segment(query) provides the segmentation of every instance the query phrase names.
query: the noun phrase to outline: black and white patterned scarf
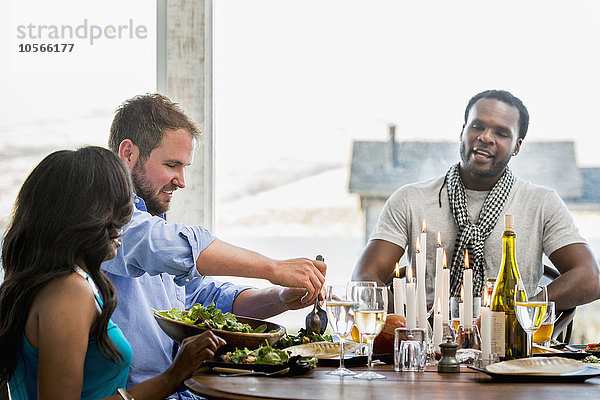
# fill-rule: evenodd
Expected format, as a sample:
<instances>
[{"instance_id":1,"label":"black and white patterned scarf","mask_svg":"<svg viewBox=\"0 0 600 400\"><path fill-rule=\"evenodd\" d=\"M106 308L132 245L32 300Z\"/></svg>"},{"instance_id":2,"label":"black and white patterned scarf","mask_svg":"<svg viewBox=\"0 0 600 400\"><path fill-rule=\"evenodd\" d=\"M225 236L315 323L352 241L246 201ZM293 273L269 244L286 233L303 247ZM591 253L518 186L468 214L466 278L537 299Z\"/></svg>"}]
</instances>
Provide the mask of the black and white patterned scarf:
<instances>
[{"instance_id":1,"label":"black and white patterned scarf","mask_svg":"<svg viewBox=\"0 0 600 400\"><path fill-rule=\"evenodd\" d=\"M484 242L494 228L503 209L507 198L513 186L515 179L511 171L507 166L504 173L489 193L485 200L476 224L472 224L469 220L465 188L459 173L459 162L448 170L446 175L449 203L458 230L450 271L451 278L450 287L450 294L454 297L459 296L463 278L465 250L469 250L469 267L473 269L473 292L475 296L480 296L484 283L485 260L484 253Z\"/></svg>"}]
</instances>

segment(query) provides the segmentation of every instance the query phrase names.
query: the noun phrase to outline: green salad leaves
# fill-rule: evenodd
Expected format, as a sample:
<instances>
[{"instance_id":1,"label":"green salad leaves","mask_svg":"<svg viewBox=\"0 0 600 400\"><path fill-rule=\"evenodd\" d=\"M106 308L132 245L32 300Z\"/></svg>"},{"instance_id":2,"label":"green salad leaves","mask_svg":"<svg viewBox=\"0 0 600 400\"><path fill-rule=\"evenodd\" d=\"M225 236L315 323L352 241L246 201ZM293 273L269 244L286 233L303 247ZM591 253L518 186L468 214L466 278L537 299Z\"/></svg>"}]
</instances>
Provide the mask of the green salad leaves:
<instances>
[{"instance_id":1,"label":"green salad leaves","mask_svg":"<svg viewBox=\"0 0 600 400\"><path fill-rule=\"evenodd\" d=\"M233 332L254 333L263 333L267 330L267 325L263 324L254 329L250 325L237 321L236 316L229 312L225 313L215 307L214 303L207 307L205 307L196 302L187 313L178 308L174 308L169 311L156 311L159 315L182 322L204 327L211 329L219 329Z\"/></svg>"},{"instance_id":2,"label":"green salad leaves","mask_svg":"<svg viewBox=\"0 0 600 400\"><path fill-rule=\"evenodd\" d=\"M279 348L286 348L291 346L309 343L327 341L332 342L333 340L331 335L322 335L318 333L311 332L307 332L305 329L301 328L298 335L292 335L284 334L281 338L275 345Z\"/></svg>"},{"instance_id":3,"label":"green salad leaves","mask_svg":"<svg viewBox=\"0 0 600 400\"><path fill-rule=\"evenodd\" d=\"M289 361L289 352L273 348L265 341L265 345L261 346L254 350L249 350L248 348L240 349L235 349L235 351L226 353L223 357L223 361L238 364L257 364L280 365Z\"/></svg>"}]
</instances>

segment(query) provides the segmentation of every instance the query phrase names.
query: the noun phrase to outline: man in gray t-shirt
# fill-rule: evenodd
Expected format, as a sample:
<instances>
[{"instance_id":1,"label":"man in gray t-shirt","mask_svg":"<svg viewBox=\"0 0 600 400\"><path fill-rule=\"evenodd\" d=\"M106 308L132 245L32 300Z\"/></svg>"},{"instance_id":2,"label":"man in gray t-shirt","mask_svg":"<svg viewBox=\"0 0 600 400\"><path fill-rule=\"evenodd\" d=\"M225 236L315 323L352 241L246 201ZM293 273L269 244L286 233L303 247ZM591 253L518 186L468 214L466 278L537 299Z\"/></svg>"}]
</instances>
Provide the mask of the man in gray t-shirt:
<instances>
[{"instance_id":1,"label":"man in gray t-shirt","mask_svg":"<svg viewBox=\"0 0 600 400\"><path fill-rule=\"evenodd\" d=\"M460 163L452 167L444 177L405 186L397 190L386 202L370 240L361 255L353 273L353 280L374 280L382 284L390 279L396 263L406 251L410 262L414 258L415 242L422 229L422 221L426 220L428 231L426 284L428 295L428 302L432 303L435 272L435 236L440 231L451 271L454 296L462 281L462 268L465 249L468 249L474 271L474 294L478 296L486 277L496 277L502 258L502 215L513 214L517 236L517 262L525 284L535 286L543 273L542 254L546 254L562 275L548 286L550 299L556 302L558 310L563 310L598 299L600 295L599 269L591 250L578 232L566 206L554 190L525 182L514 176L507 166L511 157L517 155L527 131L529 116L522 102L506 91L485 91L473 97L466 108L464 125L460 138Z\"/></svg>"}]
</instances>

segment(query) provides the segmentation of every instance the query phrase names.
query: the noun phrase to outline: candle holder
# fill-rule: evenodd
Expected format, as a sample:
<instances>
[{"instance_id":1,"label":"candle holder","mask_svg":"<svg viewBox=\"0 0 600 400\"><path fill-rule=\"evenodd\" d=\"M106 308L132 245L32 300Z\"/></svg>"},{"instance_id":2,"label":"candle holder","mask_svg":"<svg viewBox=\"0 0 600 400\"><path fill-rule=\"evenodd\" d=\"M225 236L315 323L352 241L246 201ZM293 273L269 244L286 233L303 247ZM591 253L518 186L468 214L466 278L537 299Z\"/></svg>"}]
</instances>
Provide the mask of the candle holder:
<instances>
[{"instance_id":1,"label":"candle holder","mask_svg":"<svg viewBox=\"0 0 600 400\"><path fill-rule=\"evenodd\" d=\"M460 297L451 297L450 301L450 305L451 319L460 319L459 308L459 304L462 303ZM481 297L473 297L473 316L475 317L479 315L481 304Z\"/></svg>"},{"instance_id":2,"label":"candle holder","mask_svg":"<svg viewBox=\"0 0 600 400\"><path fill-rule=\"evenodd\" d=\"M442 338L445 338L450 337L452 341L456 341L456 332L454 328L454 324L453 323L448 321L444 321L442 324Z\"/></svg>"},{"instance_id":3,"label":"candle holder","mask_svg":"<svg viewBox=\"0 0 600 400\"><path fill-rule=\"evenodd\" d=\"M412 370L422 372L425 370L426 360L427 341L426 332L422 329L395 328L394 349L394 367L395 371L405 371ZM419 362L415 363L411 362L411 366L409 367L405 364L406 360L403 361L403 357L408 355L403 353L402 348L402 342L411 342L410 348L415 352L410 358ZM419 345L417 346L413 343L419 343ZM418 346L418 355L417 352L417 348Z\"/></svg>"},{"instance_id":4,"label":"candle holder","mask_svg":"<svg viewBox=\"0 0 600 400\"><path fill-rule=\"evenodd\" d=\"M481 341L478 329L476 325L467 326L459 325L456 335L456 342L458 345L457 358L461 364L471 364L476 365L481 356Z\"/></svg>"}]
</instances>

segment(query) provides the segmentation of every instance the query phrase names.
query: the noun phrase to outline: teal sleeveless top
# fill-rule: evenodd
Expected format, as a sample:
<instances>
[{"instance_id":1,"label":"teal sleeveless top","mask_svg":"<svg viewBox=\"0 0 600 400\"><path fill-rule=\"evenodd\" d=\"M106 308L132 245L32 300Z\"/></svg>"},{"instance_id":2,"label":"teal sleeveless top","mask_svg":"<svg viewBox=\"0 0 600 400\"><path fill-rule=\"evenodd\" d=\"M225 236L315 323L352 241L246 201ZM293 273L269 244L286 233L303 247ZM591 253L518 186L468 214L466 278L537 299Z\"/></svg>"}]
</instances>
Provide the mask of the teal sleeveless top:
<instances>
[{"instance_id":1,"label":"teal sleeveless top","mask_svg":"<svg viewBox=\"0 0 600 400\"><path fill-rule=\"evenodd\" d=\"M124 359L120 363L115 363L103 356L97 345L95 336L89 339L87 351L85 356L83 380L81 399L87 399L94 400L116 394L118 388L125 388L127 378L132 359L132 351L120 328L110 320L107 328L109 337L122 354ZM10 393L13 400L28 400L37 399L37 381L39 357L39 351L23 336L21 347L18 357L17 367L9 382ZM96 286L90 276L80 268L76 266L76 272L86 278L94 293L96 300L101 308L103 304Z\"/></svg>"}]
</instances>

